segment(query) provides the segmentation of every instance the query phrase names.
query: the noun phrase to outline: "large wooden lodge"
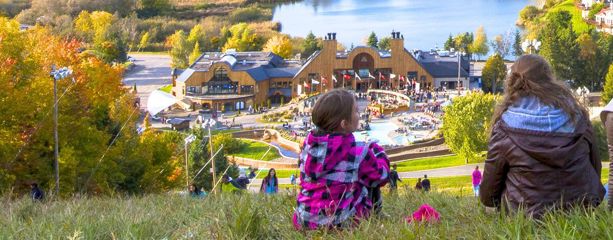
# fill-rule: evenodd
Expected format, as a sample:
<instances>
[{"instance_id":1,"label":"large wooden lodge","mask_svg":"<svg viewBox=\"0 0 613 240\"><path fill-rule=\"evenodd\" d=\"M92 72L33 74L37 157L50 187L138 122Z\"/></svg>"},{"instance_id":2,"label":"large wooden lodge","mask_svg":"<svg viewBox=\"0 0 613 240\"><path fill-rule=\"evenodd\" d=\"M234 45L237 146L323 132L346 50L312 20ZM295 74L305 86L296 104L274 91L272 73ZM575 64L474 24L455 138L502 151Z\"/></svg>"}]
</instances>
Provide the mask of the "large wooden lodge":
<instances>
[{"instance_id":1,"label":"large wooden lodge","mask_svg":"<svg viewBox=\"0 0 613 240\"><path fill-rule=\"evenodd\" d=\"M304 94L323 92L336 88L344 88L364 93L369 89L393 89L404 90L416 88L427 89L444 86L450 89L455 89L458 83L458 58L447 55L438 56L437 52L409 51L405 49L403 36L398 32L392 32L391 49L387 51L371 47L358 47L345 51L337 51L336 33L329 33L325 38L322 49L312 54L306 61L296 60L286 60L271 52L237 52L233 51L205 53L188 68L184 70L173 70L173 95L183 102L184 106L194 108L235 110L248 108L257 104L261 106L269 101L273 103L287 102L291 99ZM460 73L461 81L460 86L468 86L468 61L463 58Z\"/></svg>"}]
</instances>

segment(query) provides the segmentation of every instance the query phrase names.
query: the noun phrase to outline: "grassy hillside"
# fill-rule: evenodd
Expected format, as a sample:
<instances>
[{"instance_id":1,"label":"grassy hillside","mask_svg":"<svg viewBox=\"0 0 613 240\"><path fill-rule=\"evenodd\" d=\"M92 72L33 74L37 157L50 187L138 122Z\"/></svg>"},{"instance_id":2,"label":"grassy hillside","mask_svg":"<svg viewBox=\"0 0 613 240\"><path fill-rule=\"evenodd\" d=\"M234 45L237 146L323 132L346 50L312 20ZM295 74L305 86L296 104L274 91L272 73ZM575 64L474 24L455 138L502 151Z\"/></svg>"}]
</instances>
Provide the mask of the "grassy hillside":
<instances>
[{"instance_id":1,"label":"grassy hillside","mask_svg":"<svg viewBox=\"0 0 613 240\"><path fill-rule=\"evenodd\" d=\"M251 194L236 195L232 194L210 197L204 200L187 198L174 195L156 195L128 198L109 198L73 199L62 201L42 203L34 203L26 199L11 201L3 199L0 214L0 239L208 239L417 239L611 239L613 234L610 230L613 214L602 206L592 212L577 210L570 213L555 213L547 216L541 221L530 220L521 215L507 216L495 213L487 213L474 197L459 197L436 193L426 194L409 191L394 195L384 195L384 217L375 217L361 223L353 229L337 230L324 229L308 232L296 231L290 222L295 205L295 197L284 193L274 197ZM441 213L441 223L425 225L405 223L405 217L424 203L430 204Z\"/></svg>"},{"instance_id":2,"label":"grassy hillside","mask_svg":"<svg viewBox=\"0 0 613 240\"><path fill-rule=\"evenodd\" d=\"M547 14L542 15L541 23L548 14L553 12L566 11L570 12L572 16L572 20L573 28L576 33L581 33L586 32L592 27L584 21L581 14L581 10L575 6L574 0L567 0L547 10Z\"/></svg>"}]
</instances>

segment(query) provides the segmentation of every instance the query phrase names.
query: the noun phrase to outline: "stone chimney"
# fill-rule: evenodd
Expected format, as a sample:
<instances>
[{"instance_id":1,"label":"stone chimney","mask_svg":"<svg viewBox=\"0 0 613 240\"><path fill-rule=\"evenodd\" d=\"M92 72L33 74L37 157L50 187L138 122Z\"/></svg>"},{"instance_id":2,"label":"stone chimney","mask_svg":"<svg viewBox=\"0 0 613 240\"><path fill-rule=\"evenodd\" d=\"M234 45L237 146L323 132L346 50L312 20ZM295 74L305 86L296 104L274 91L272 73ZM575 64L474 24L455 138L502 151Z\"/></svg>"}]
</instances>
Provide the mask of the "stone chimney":
<instances>
[{"instance_id":1,"label":"stone chimney","mask_svg":"<svg viewBox=\"0 0 613 240\"><path fill-rule=\"evenodd\" d=\"M397 32L393 31L392 33L391 46L390 48L393 56L394 53L399 53L403 51L404 51L404 39L403 34L402 36L400 32Z\"/></svg>"},{"instance_id":2,"label":"stone chimney","mask_svg":"<svg viewBox=\"0 0 613 240\"><path fill-rule=\"evenodd\" d=\"M331 51L335 53L336 53L337 43L336 37L336 33L327 33L327 35L324 39L323 46L323 51Z\"/></svg>"}]
</instances>

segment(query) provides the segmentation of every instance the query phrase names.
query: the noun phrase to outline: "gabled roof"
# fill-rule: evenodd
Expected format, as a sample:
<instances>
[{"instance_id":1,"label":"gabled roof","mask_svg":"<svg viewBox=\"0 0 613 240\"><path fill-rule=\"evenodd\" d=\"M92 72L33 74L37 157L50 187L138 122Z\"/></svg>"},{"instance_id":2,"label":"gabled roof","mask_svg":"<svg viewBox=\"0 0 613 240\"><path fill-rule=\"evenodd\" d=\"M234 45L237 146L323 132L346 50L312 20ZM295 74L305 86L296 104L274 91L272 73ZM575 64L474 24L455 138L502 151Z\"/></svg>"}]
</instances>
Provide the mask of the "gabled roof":
<instances>
[{"instance_id":1,"label":"gabled roof","mask_svg":"<svg viewBox=\"0 0 613 240\"><path fill-rule=\"evenodd\" d=\"M177 78L176 81L179 82L186 82L192 75L195 71L194 69L188 68L189 69L185 69Z\"/></svg>"},{"instance_id":2,"label":"gabled roof","mask_svg":"<svg viewBox=\"0 0 613 240\"><path fill-rule=\"evenodd\" d=\"M217 52L207 52L201 55L184 73L180 75L177 81L185 81L195 72L200 71L205 72L209 71L212 66L217 63L221 63L225 64L233 71L245 71L256 81L261 81L276 77L293 77L302 66L299 61L295 61L285 60L281 57L271 52L241 52L229 51L225 53Z\"/></svg>"},{"instance_id":3,"label":"gabled roof","mask_svg":"<svg viewBox=\"0 0 613 240\"><path fill-rule=\"evenodd\" d=\"M457 62L445 62L439 61L437 62L422 62L422 64L425 68L434 78L438 78L457 77L458 75L458 66ZM469 76L468 72L464 69L460 67L460 77L467 77Z\"/></svg>"}]
</instances>

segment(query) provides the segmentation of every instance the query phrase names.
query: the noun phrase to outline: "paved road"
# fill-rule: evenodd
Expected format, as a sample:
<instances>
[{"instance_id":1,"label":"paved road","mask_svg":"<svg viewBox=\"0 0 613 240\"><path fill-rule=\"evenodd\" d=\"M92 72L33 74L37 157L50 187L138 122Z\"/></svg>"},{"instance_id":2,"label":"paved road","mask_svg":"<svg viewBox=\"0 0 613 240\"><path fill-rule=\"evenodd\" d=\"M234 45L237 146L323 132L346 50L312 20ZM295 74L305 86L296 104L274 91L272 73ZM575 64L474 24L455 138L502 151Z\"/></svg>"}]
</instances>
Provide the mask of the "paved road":
<instances>
[{"instance_id":1,"label":"paved road","mask_svg":"<svg viewBox=\"0 0 613 240\"><path fill-rule=\"evenodd\" d=\"M423 178L424 175L427 174L429 178L436 177L442 177L465 176L471 176L472 172L477 164L467 164L469 165L464 165L452 167L432 169L426 170L406 172L399 172L399 176L403 179L408 178ZM280 184L290 184L290 178L278 178ZM609 169L609 162L603 162L602 165L603 169ZM261 179L257 179L253 181L253 185L261 185ZM479 166L481 171L483 171L484 164L480 162Z\"/></svg>"},{"instance_id":2,"label":"paved road","mask_svg":"<svg viewBox=\"0 0 613 240\"><path fill-rule=\"evenodd\" d=\"M141 97L141 109L146 109L147 99L150 93L162 86L167 85L172 83L170 74L171 70L170 64L171 58L167 55L130 54L131 57L135 58L135 67L124 76L123 83L127 86L132 86L136 83L138 96Z\"/></svg>"}]
</instances>

